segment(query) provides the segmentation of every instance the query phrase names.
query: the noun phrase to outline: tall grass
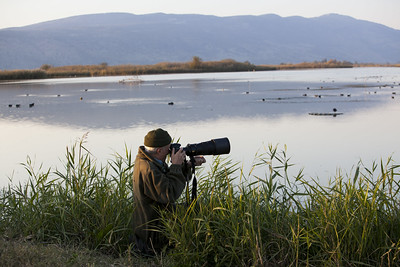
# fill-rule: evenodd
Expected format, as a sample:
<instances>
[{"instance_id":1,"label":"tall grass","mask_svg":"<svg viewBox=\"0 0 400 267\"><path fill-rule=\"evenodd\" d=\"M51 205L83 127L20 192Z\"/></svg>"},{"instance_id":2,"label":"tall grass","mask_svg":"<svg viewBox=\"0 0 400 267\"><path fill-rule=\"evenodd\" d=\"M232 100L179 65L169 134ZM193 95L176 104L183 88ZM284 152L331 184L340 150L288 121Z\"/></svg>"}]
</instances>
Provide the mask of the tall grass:
<instances>
[{"instance_id":1,"label":"tall grass","mask_svg":"<svg viewBox=\"0 0 400 267\"><path fill-rule=\"evenodd\" d=\"M30 70L0 70L0 80L40 79L53 78L87 77L106 76L131 75L159 74L176 73L187 73L210 72L226 72L251 71L257 68L257 70L273 70L274 68L263 66L256 67L256 66L248 62L240 62L230 59L225 59L227 60L201 62L197 65L193 67L192 62L162 62L151 65L134 65L130 64L110 66L106 63L102 63L98 65L83 65L61 66L52 66L48 64L44 64L40 69Z\"/></svg>"},{"instance_id":2,"label":"tall grass","mask_svg":"<svg viewBox=\"0 0 400 267\"><path fill-rule=\"evenodd\" d=\"M184 193L173 213L162 212L163 232L168 237L173 248L159 257L168 265L191 266L357 266L400 266L399 166L390 158L385 162L373 163L370 169L360 162L353 173L344 175L339 172L326 186L321 185L318 180L304 177L301 171L294 177L288 177L288 170L292 167L288 160L286 150L280 151L278 147L268 146L263 153L256 156L252 167L264 170L265 175L257 176L253 170L246 174L237 162L232 162L229 158L215 157L209 167L198 170L198 200L189 203ZM118 155L104 166L97 166L93 156L86 150L83 140L67 149L65 165L62 170L34 171L29 161L25 166L30 177L27 183L3 188L0 199L0 233L9 238L23 237L47 243L78 245L104 252L120 255L130 251L131 219L133 208L132 186L131 179L133 163L130 151L126 150L124 155Z\"/></svg>"},{"instance_id":3,"label":"tall grass","mask_svg":"<svg viewBox=\"0 0 400 267\"><path fill-rule=\"evenodd\" d=\"M287 178L287 171L290 166L285 151L278 153L277 148L270 146L265 154L259 156L255 166L262 166L266 171L265 178L257 177L256 181L248 183L234 181L255 180L251 173L246 177L241 173L235 172L236 168L229 162L215 161L210 172L203 174L199 187L201 192L197 203L189 208L179 207L173 215L164 214L165 231L176 247L170 255L185 266L206 266L210 265L225 266L237 265L252 266L353 266L400 265L400 247L399 178L398 167L390 159L385 163L373 164L371 170L360 164L351 178L339 175L326 187L319 185L317 181L306 181L301 172L294 178Z\"/></svg>"},{"instance_id":4,"label":"tall grass","mask_svg":"<svg viewBox=\"0 0 400 267\"><path fill-rule=\"evenodd\" d=\"M133 164L131 154L127 151L124 157L118 155L114 161L110 161L105 167L97 167L93 158L84 146L84 139L67 150L64 170L35 172L29 159L25 167L29 175L28 183L4 189L1 195L1 214L0 229L2 233L11 237L28 236L36 240L43 242L62 244L81 245L93 249L98 249L110 252L118 252L125 249L129 244L129 238L131 229L130 225L132 210L132 194L131 177Z\"/></svg>"},{"instance_id":5,"label":"tall grass","mask_svg":"<svg viewBox=\"0 0 400 267\"><path fill-rule=\"evenodd\" d=\"M352 63L345 61L330 60L298 63L293 64L289 63L282 63L278 65L255 65L248 62L239 62L232 59L227 59L216 61L203 61L198 57L193 57L193 60L188 62L162 62L151 65L135 65L131 64L119 65L115 65L111 66L106 63L102 63L97 65L81 65L59 66L52 66L48 64L41 65L40 69L28 70L0 70L0 80L44 79L53 78L87 77L108 76L135 75L157 74L180 73L221 72L256 71L286 70L297 69L332 68L350 68L354 66ZM381 66L398 66L396 65L378 65ZM356 66L363 66L362 63Z\"/></svg>"},{"instance_id":6,"label":"tall grass","mask_svg":"<svg viewBox=\"0 0 400 267\"><path fill-rule=\"evenodd\" d=\"M12 70L6 71L8 70L1 71L0 69L0 80L14 80L33 79L43 79L48 78L48 77L45 71L40 69L36 69L32 70Z\"/></svg>"}]
</instances>

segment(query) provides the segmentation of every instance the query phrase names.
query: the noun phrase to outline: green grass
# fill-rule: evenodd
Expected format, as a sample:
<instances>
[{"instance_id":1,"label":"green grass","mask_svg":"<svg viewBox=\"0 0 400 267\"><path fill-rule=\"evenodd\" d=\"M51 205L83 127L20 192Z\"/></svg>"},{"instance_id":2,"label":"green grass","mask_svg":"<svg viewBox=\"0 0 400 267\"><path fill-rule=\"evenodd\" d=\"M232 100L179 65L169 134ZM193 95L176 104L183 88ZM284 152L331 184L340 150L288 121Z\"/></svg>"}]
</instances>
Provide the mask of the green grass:
<instances>
[{"instance_id":1,"label":"green grass","mask_svg":"<svg viewBox=\"0 0 400 267\"><path fill-rule=\"evenodd\" d=\"M288 177L288 170L294 167L288 162L286 150L271 146L265 148L265 153L256 156L253 167L264 171L265 175L258 177L253 170L246 174L237 162L233 162L227 157L215 157L209 166L198 170L198 199L191 203L184 193L173 213L162 213L163 226L161 230L168 236L174 248L150 260L144 260L134 254L130 243L131 229L130 225L133 207L132 182L133 159L130 151L126 150L124 155L117 155L104 166L98 166L90 152L86 150L83 140L68 149L63 170L33 170L29 161L25 166L30 178L25 184L11 185L3 189L0 196L0 233L3 238L0 244L1 259L11 259L10 255L21 254L24 258L23 248L9 249L10 244L20 244L19 240L29 240L28 244L38 244L44 254L38 257L45 261L47 248L53 246L70 249L77 248L88 252L73 262L77 265L103 265L95 260L104 261L103 257L114 257L115 265L127 266L131 264L175 266L400 266L400 205L399 166L390 158L385 162L374 163L368 168L361 162L357 164L354 172L347 175L339 173L330 182L328 186L322 186L318 180L305 177L301 171L294 177ZM76 250L72 252L59 253L61 262L75 254ZM18 265L16 260L9 262L3 265Z\"/></svg>"},{"instance_id":2,"label":"green grass","mask_svg":"<svg viewBox=\"0 0 400 267\"><path fill-rule=\"evenodd\" d=\"M27 183L4 189L1 195L1 218L0 231L11 237L29 236L38 241L49 243L80 245L89 248L113 253L123 251L129 246L130 225L132 209L132 191L131 187L132 157L128 151L124 157L118 155L115 160L104 166L96 166L89 152L85 150L83 141L66 151L66 161L64 170L37 172L32 168L29 160L25 167L29 175L29 179Z\"/></svg>"}]
</instances>

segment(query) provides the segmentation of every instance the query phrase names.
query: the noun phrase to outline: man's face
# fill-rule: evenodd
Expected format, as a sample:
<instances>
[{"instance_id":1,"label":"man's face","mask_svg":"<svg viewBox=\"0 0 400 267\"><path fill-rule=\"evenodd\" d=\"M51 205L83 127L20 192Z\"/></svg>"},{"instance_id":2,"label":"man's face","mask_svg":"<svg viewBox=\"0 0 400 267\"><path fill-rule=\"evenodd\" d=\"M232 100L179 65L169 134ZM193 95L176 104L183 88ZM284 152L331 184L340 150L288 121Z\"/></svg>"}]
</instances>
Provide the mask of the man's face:
<instances>
[{"instance_id":1,"label":"man's face","mask_svg":"<svg viewBox=\"0 0 400 267\"><path fill-rule=\"evenodd\" d=\"M169 144L163 147L158 148L157 151L157 158L165 162L166 158L169 153L170 144L169 146Z\"/></svg>"}]
</instances>

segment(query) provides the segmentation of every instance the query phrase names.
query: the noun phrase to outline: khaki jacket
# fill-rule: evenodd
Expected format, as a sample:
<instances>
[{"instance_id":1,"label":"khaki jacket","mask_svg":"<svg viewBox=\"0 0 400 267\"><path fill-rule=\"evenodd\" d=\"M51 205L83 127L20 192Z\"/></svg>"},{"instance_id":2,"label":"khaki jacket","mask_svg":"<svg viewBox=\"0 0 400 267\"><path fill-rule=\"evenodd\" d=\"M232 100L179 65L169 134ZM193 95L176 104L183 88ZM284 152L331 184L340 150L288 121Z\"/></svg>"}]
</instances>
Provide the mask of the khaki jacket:
<instances>
[{"instance_id":1,"label":"khaki jacket","mask_svg":"<svg viewBox=\"0 0 400 267\"><path fill-rule=\"evenodd\" d=\"M158 232L153 230L159 225L158 219L159 219L158 209L166 209L173 204L181 195L185 187L186 179L183 173L182 166L173 164L169 168L166 162L162 164L146 153L142 145L139 149L135 162L133 176L133 187L135 206L133 217L133 224L136 244L140 250L159 249L165 245L166 241Z\"/></svg>"}]
</instances>

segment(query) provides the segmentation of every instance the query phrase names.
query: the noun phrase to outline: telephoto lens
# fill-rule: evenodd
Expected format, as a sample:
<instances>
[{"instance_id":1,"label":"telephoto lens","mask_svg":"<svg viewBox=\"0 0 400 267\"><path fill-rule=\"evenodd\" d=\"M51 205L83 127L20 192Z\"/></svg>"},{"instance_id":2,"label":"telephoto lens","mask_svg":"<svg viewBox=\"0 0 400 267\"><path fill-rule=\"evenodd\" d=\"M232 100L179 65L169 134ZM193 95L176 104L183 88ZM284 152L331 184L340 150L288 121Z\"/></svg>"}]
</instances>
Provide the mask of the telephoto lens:
<instances>
[{"instance_id":1,"label":"telephoto lens","mask_svg":"<svg viewBox=\"0 0 400 267\"><path fill-rule=\"evenodd\" d=\"M189 144L185 147L182 149L187 153L185 154L189 156L204 155L214 155L229 154L230 152L230 143L228 138L224 137L225 138L212 139L209 141L199 143L195 144ZM175 151L176 151L182 146L178 143L174 143L170 145L170 150L171 152L174 147Z\"/></svg>"}]
</instances>

